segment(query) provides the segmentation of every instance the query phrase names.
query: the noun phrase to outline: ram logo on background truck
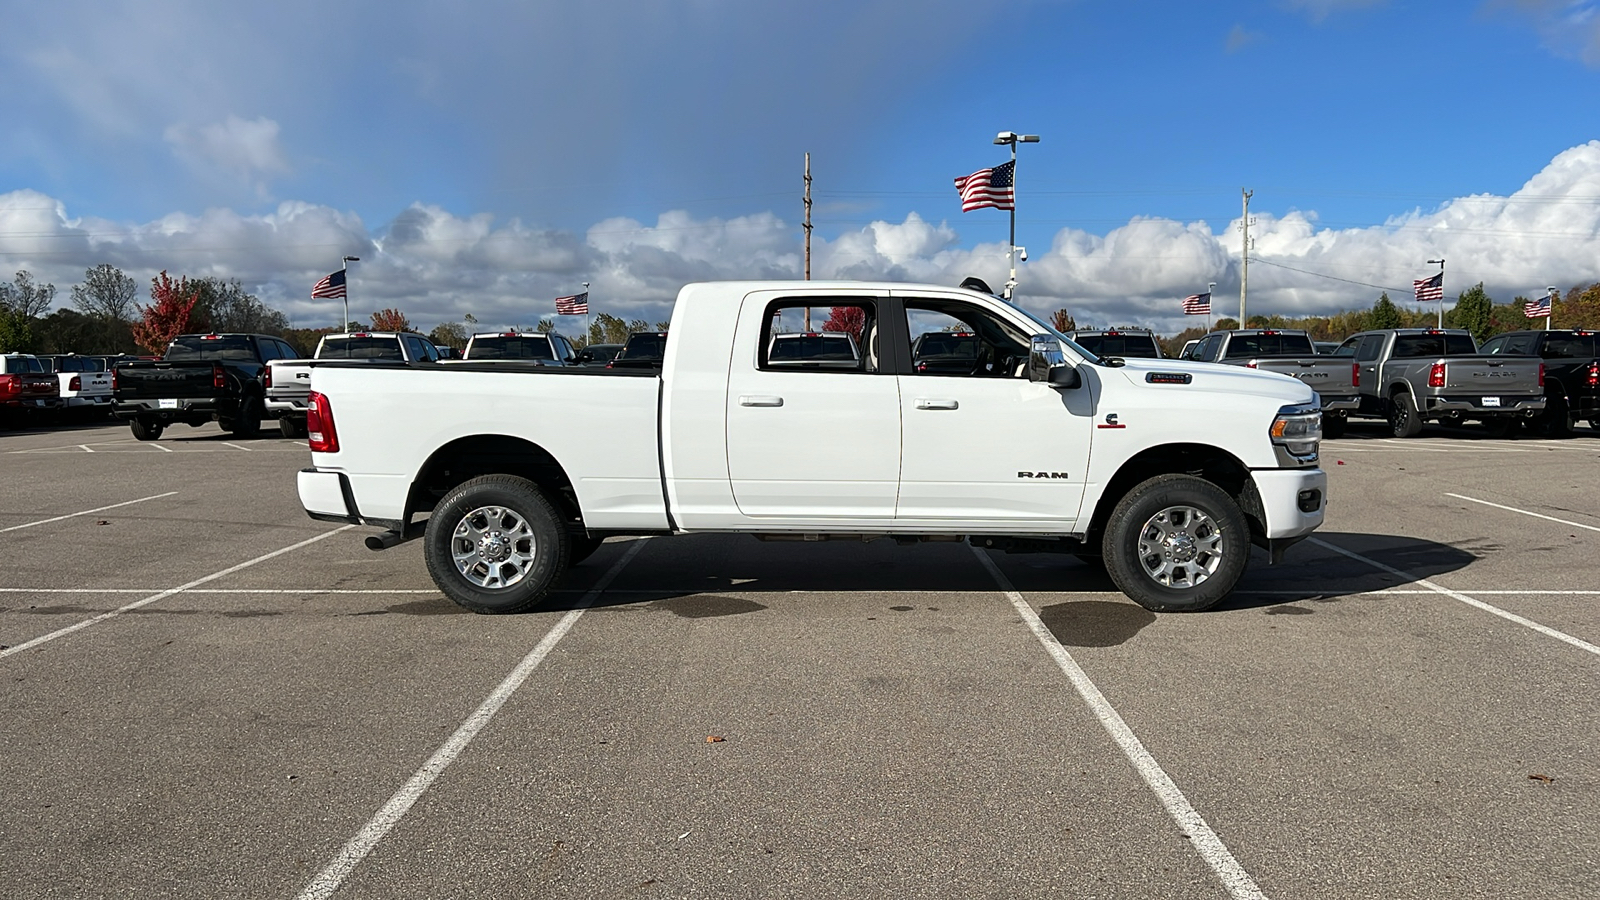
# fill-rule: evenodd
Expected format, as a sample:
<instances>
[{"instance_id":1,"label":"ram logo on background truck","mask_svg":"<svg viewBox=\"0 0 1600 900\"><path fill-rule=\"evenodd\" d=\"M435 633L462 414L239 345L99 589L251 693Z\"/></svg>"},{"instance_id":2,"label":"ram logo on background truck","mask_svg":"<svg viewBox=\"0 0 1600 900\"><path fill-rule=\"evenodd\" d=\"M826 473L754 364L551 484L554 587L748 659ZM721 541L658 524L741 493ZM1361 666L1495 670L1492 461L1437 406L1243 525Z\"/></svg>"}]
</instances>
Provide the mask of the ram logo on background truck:
<instances>
[{"instance_id":1,"label":"ram logo on background truck","mask_svg":"<svg viewBox=\"0 0 1600 900\"><path fill-rule=\"evenodd\" d=\"M366 540L374 550L422 536L430 575L451 600L478 612L515 612L537 605L570 565L592 553L606 536L731 532L772 540L970 540L975 546L1098 556L1121 591L1152 610L1200 610L1232 591L1255 543L1276 557L1323 522L1327 478L1318 465L1321 417L1312 388L1293 380L1238 367L1101 357L1074 344L1022 309L975 290L903 284L840 282L741 282L688 285L679 292L660 369L608 369L509 363L441 365L314 363L308 417L313 465L297 477L301 503L313 518L387 528ZM773 360L773 349L814 322L843 323L859 352L854 359ZM956 370L920 371L911 350L918 336L936 333L971 335L973 362Z\"/></svg>"}]
</instances>

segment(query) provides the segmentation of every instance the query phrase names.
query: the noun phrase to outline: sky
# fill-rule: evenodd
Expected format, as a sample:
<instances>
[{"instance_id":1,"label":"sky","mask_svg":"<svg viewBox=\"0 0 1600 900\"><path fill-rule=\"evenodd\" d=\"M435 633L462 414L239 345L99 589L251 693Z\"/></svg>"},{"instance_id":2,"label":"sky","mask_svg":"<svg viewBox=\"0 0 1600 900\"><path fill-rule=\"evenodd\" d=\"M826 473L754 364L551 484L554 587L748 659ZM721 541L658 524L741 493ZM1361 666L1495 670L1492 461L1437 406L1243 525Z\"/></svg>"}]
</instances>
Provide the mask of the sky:
<instances>
[{"instance_id":1,"label":"sky","mask_svg":"<svg viewBox=\"0 0 1600 900\"><path fill-rule=\"evenodd\" d=\"M1006 281L1009 214L992 208L963 213L952 179L1010 158L992 139L1001 130L1041 135L1018 150L1016 235L1030 257L1019 269L1016 302L1043 315L1065 307L1082 326L1141 325L1172 334L1188 325L1179 302L1214 282L1217 314L1236 313L1242 272L1242 190L1251 190L1248 312L1296 316L1370 307L1381 292L1410 305L1412 281L1445 268L1446 303L1479 281L1497 302L1600 282L1600 0L816 0L803 4L715 0L314 0L284 0L258 8L187 0L1 0L0 282L21 269L57 287L61 307L89 268L109 262L146 285L157 272L234 279L303 328L338 324L341 303L309 298L311 286L349 254L351 318L398 308L422 331L469 314L488 327L532 324L589 281L592 311L653 322L666 319L678 288L696 280L802 277L804 154L812 154L812 277L955 283L974 274L997 288ZM561 318L557 329L578 334L581 319Z\"/></svg>"}]
</instances>

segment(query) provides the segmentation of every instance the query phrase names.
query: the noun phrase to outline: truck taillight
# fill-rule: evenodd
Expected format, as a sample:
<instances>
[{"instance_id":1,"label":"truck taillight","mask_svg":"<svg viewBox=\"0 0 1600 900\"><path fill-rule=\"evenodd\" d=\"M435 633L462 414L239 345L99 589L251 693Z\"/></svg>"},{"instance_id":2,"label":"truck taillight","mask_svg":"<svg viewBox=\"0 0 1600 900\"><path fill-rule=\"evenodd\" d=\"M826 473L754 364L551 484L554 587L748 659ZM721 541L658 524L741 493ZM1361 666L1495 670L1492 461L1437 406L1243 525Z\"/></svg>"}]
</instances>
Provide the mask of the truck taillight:
<instances>
[{"instance_id":1,"label":"truck taillight","mask_svg":"<svg viewBox=\"0 0 1600 900\"><path fill-rule=\"evenodd\" d=\"M1429 387L1437 388L1441 388L1445 387L1445 364L1437 362L1431 365L1428 382Z\"/></svg>"},{"instance_id":2,"label":"truck taillight","mask_svg":"<svg viewBox=\"0 0 1600 900\"><path fill-rule=\"evenodd\" d=\"M1360 367L1358 363L1352 363L1352 375L1351 373L1352 386L1358 388L1360 387Z\"/></svg>"},{"instance_id":3,"label":"truck taillight","mask_svg":"<svg viewBox=\"0 0 1600 900\"><path fill-rule=\"evenodd\" d=\"M1587 377L1587 385L1592 388L1600 386L1600 362L1592 362L1589 367Z\"/></svg>"},{"instance_id":4,"label":"truck taillight","mask_svg":"<svg viewBox=\"0 0 1600 900\"><path fill-rule=\"evenodd\" d=\"M213 387L217 389L225 389L227 385L223 366L219 363L213 363Z\"/></svg>"},{"instance_id":5,"label":"truck taillight","mask_svg":"<svg viewBox=\"0 0 1600 900\"><path fill-rule=\"evenodd\" d=\"M270 365L263 368L263 388L272 388L272 370Z\"/></svg>"},{"instance_id":6,"label":"truck taillight","mask_svg":"<svg viewBox=\"0 0 1600 900\"><path fill-rule=\"evenodd\" d=\"M69 382L69 390L74 391L82 391L82 385L81 376L74 375Z\"/></svg>"},{"instance_id":7,"label":"truck taillight","mask_svg":"<svg viewBox=\"0 0 1600 900\"><path fill-rule=\"evenodd\" d=\"M1259 368L1256 361L1253 360L1246 363L1246 367L1253 369Z\"/></svg>"},{"instance_id":8,"label":"truck taillight","mask_svg":"<svg viewBox=\"0 0 1600 900\"><path fill-rule=\"evenodd\" d=\"M111 370L111 386L113 393L117 390L119 383L117 371L114 367Z\"/></svg>"},{"instance_id":9,"label":"truck taillight","mask_svg":"<svg viewBox=\"0 0 1600 900\"><path fill-rule=\"evenodd\" d=\"M1545 386L1545 365L1542 361L1539 365L1538 374L1538 386L1542 388Z\"/></svg>"},{"instance_id":10,"label":"truck taillight","mask_svg":"<svg viewBox=\"0 0 1600 900\"><path fill-rule=\"evenodd\" d=\"M313 390L308 397L306 426L310 448L313 452L328 453L336 453L340 451L332 412L327 397Z\"/></svg>"},{"instance_id":11,"label":"truck taillight","mask_svg":"<svg viewBox=\"0 0 1600 900\"><path fill-rule=\"evenodd\" d=\"M15 394L20 393L21 387L19 376L6 374L7 375L0 375L0 393L7 394Z\"/></svg>"}]
</instances>

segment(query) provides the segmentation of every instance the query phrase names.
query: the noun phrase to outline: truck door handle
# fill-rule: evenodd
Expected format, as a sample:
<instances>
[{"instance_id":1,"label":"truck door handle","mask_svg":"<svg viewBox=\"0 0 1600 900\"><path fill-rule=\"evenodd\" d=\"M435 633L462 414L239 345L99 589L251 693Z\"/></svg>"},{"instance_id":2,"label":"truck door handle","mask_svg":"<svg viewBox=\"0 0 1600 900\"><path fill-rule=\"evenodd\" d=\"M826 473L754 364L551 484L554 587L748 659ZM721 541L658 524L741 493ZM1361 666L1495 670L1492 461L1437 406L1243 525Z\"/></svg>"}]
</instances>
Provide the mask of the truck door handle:
<instances>
[{"instance_id":1,"label":"truck door handle","mask_svg":"<svg viewBox=\"0 0 1600 900\"><path fill-rule=\"evenodd\" d=\"M915 402L915 408L925 410L952 410L958 408L958 402L953 399L936 399L918 398Z\"/></svg>"},{"instance_id":2,"label":"truck door handle","mask_svg":"<svg viewBox=\"0 0 1600 900\"><path fill-rule=\"evenodd\" d=\"M746 407L783 407L783 398L779 396L765 395L740 395L739 404Z\"/></svg>"}]
</instances>

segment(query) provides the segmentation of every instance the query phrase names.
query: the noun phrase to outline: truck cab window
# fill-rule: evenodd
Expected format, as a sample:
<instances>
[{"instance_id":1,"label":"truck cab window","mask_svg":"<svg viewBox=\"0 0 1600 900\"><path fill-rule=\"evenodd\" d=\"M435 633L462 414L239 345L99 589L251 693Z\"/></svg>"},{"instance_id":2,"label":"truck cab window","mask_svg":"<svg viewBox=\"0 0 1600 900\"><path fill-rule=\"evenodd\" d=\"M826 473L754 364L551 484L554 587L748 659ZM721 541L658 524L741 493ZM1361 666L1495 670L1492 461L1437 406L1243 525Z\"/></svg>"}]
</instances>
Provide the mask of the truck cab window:
<instances>
[{"instance_id":1,"label":"truck cab window","mask_svg":"<svg viewBox=\"0 0 1600 900\"><path fill-rule=\"evenodd\" d=\"M912 371L917 375L1008 378L1026 378L1026 364L1031 346L1028 338L1009 323L978 307L952 300L908 300L906 304L907 323L911 340Z\"/></svg>"},{"instance_id":2,"label":"truck cab window","mask_svg":"<svg viewBox=\"0 0 1600 900\"><path fill-rule=\"evenodd\" d=\"M764 370L854 372L872 373L879 371L877 305L869 300L833 302L798 299L775 302L767 308L766 327L760 342L758 367Z\"/></svg>"}]
</instances>

